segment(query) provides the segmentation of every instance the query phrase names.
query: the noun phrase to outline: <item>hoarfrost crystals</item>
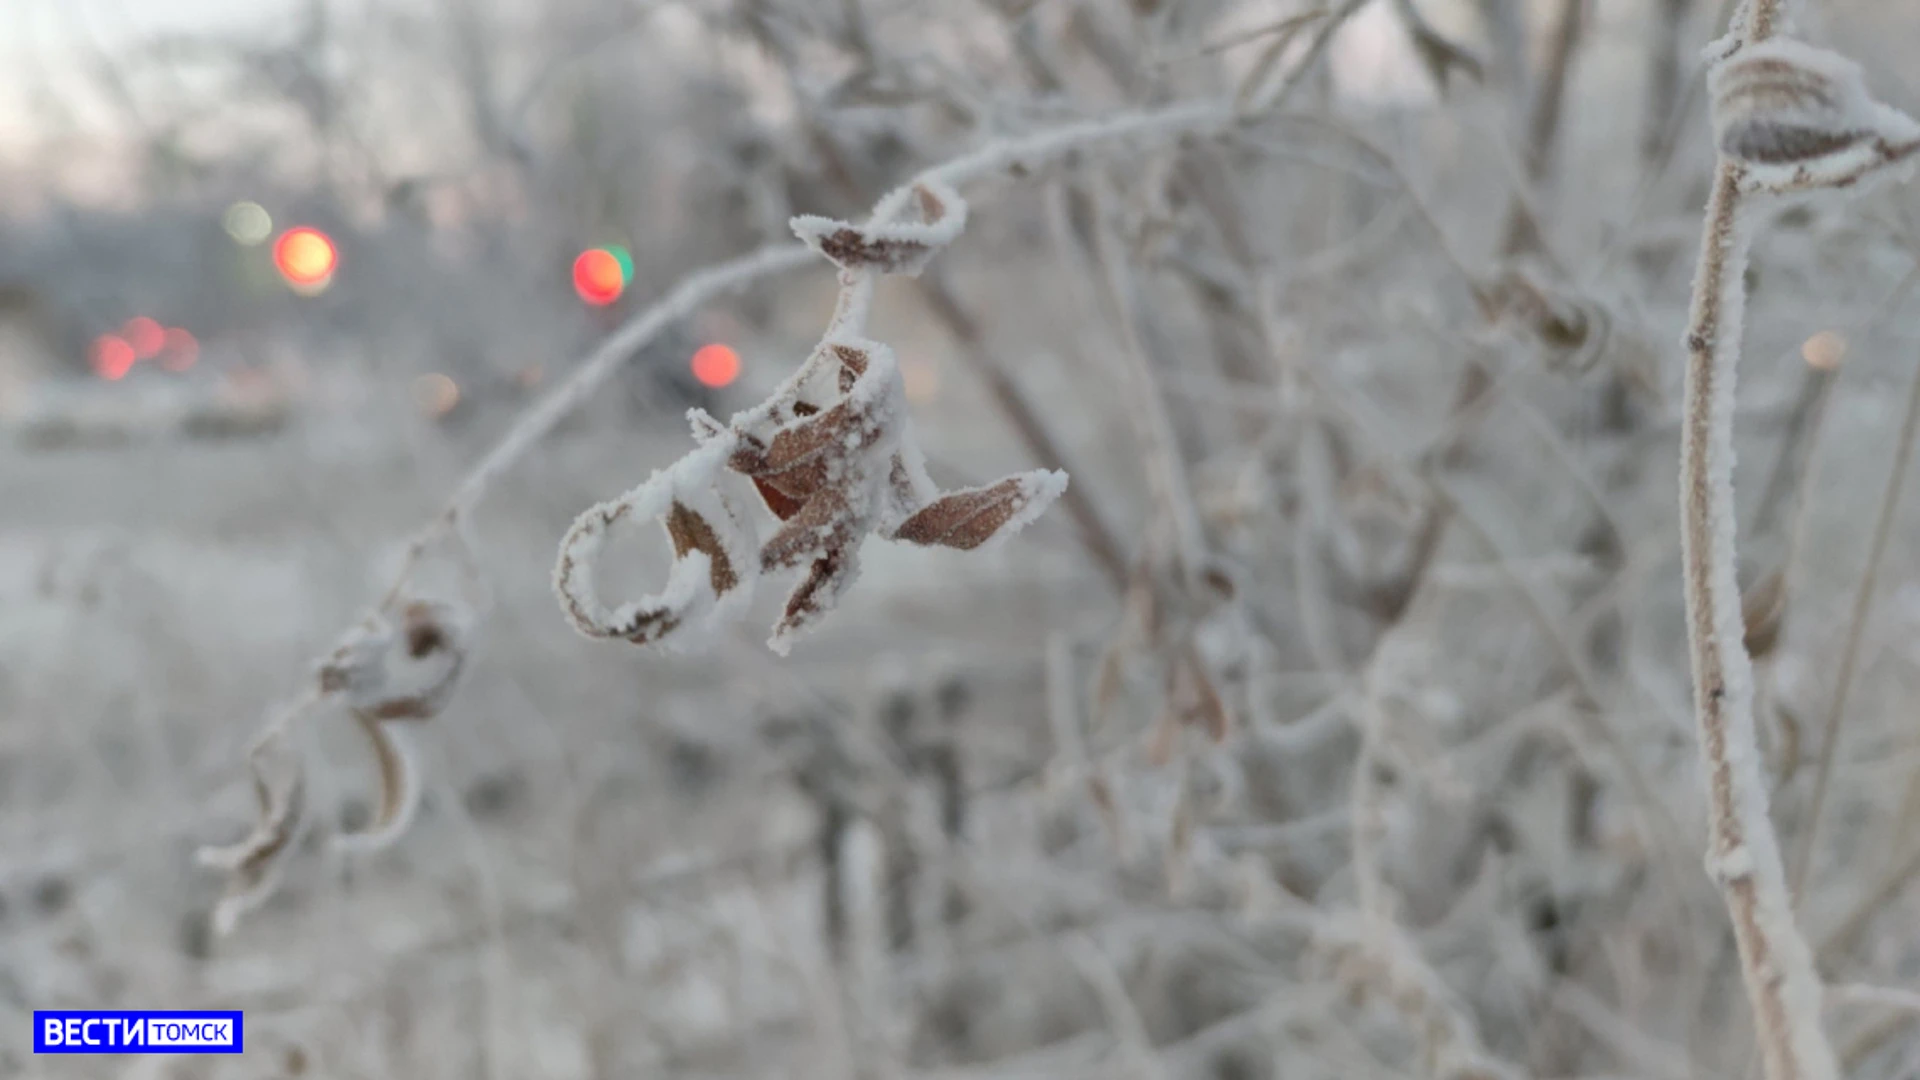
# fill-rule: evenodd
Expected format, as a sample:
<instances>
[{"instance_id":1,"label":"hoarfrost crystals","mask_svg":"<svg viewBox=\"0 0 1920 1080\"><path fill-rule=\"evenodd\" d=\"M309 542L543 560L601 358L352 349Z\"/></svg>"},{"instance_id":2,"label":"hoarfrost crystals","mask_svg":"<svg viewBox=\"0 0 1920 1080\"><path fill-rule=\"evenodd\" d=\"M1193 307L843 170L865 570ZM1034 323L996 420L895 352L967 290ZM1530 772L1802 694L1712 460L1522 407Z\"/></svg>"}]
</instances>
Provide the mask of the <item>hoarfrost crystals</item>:
<instances>
[{"instance_id":1,"label":"hoarfrost crystals","mask_svg":"<svg viewBox=\"0 0 1920 1080\"><path fill-rule=\"evenodd\" d=\"M1011 534L1041 514L1066 488L1065 473L1040 471L1010 476L990 485L942 494L928 475L911 423L899 368L890 348L863 335L876 275L918 273L963 227L967 209L955 191L934 180L922 180L884 196L865 226L811 216L793 219L793 229L810 247L840 266L842 289L827 331L805 361L767 400L722 424L699 409L688 414L697 449L635 489L583 513L563 539L553 581L564 612L583 635L642 643L685 642L744 607L759 576L800 568L805 574L789 595L768 647L784 656L796 635L820 623L859 576L859 548L867 535L970 551ZM598 598L593 571L605 541L617 527L648 519L664 521L677 559L661 592L610 609ZM751 491L779 525L763 542L752 518L740 505Z\"/></svg>"},{"instance_id":2,"label":"hoarfrost crystals","mask_svg":"<svg viewBox=\"0 0 1920 1080\"><path fill-rule=\"evenodd\" d=\"M1920 122L1871 98L1860 66L1843 56L1790 39L1776 38L1744 47L1716 64L1709 78L1716 145L1724 155L1745 165L1748 189L1785 192L1848 186L1883 167L1908 160L1920 146Z\"/></svg>"}]
</instances>

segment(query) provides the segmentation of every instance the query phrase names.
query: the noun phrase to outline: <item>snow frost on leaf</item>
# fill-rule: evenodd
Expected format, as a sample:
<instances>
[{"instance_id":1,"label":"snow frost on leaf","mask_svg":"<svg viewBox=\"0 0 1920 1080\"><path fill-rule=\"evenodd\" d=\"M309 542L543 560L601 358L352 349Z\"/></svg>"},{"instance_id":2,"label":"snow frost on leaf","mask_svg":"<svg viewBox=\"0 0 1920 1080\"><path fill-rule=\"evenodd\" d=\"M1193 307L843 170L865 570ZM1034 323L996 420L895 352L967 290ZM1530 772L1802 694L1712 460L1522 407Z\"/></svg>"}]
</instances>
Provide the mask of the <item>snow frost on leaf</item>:
<instances>
[{"instance_id":1,"label":"snow frost on leaf","mask_svg":"<svg viewBox=\"0 0 1920 1080\"><path fill-rule=\"evenodd\" d=\"M1790 39L1776 38L1742 48L1714 67L1710 80L1716 141L1721 153L1748 166L1748 183L1753 189L1783 192L1847 186L1886 165L1908 158L1920 145L1920 122L1871 98L1860 67L1843 56Z\"/></svg>"},{"instance_id":2,"label":"snow frost on leaf","mask_svg":"<svg viewBox=\"0 0 1920 1080\"><path fill-rule=\"evenodd\" d=\"M785 654L795 633L817 624L858 576L860 542L874 528L881 487L886 483L905 420L904 397L897 365L890 350L875 341L829 341L818 354L838 366L835 384L845 395L820 412L804 414L775 431L762 450L751 446L735 453L728 464L754 481L771 511L785 522L760 551L760 568L769 573L805 564L808 573L790 595L769 646Z\"/></svg>"},{"instance_id":3,"label":"snow frost on leaf","mask_svg":"<svg viewBox=\"0 0 1920 1080\"><path fill-rule=\"evenodd\" d=\"M944 494L906 519L892 534L892 538L927 545L940 545L968 551L1015 532L1037 517L1066 489L1067 479L1065 472L1039 470L1006 478L990 485Z\"/></svg>"},{"instance_id":4,"label":"snow frost on leaf","mask_svg":"<svg viewBox=\"0 0 1920 1080\"><path fill-rule=\"evenodd\" d=\"M249 756L258 807L258 820L249 834L234 845L201 848L195 856L199 864L230 873L228 888L214 909L212 922L215 932L223 936L231 932L243 916L271 897L286 861L305 823L305 776L298 760L285 746L285 733L278 733L255 747Z\"/></svg>"},{"instance_id":5,"label":"snow frost on leaf","mask_svg":"<svg viewBox=\"0 0 1920 1080\"><path fill-rule=\"evenodd\" d=\"M385 612L377 612L343 636L317 671L318 687L323 694L339 695L350 710L377 720L428 719L442 712L455 690L466 659L467 620L453 604L416 598L400 606L398 627ZM414 672L411 682L395 684L393 665L409 661L425 668L425 675Z\"/></svg>"},{"instance_id":6,"label":"snow frost on leaf","mask_svg":"<svg viewBox=\"0 0 1920 1080\"><path fill-rule=\"evenodd\" d=\"M356 713L355 717L367 738L374 755L380 786L378 809L371 823L362 830L343 834L335 838L335 847L342 850L364 852L381 850L397 841L406 831L419 801L420 785L417 769L400 733L367 713Z\"/></svg>"},{"instance_id":7,"label":"snow frost on leaf","mask_svg":"<svg viewBox=\"0 0 1920 1080\"><path fill-rule=\"evenodd\" d=\"M957 237L965 225L966 205L954 191L935 181L921 181L906 189L889 194L878 204L883 208L899 207L915 217L894 222L878 216L865 226L810 214L792 218L791 228L803 242L844 269L917 275L934 254Z\"/></svg>"},{"instance_id":8,"label":"snow frost on leaf","mask_svg":"<svg viewBox=\"0 0 1920 1080\"><path fill-rule=\"evenodd\" d=\"M860 546L868 535L971 551L998 540L1035 518L1065 490L1066 474L1042 471L1017 475L984 487L942 494L929 476L911 422L899 368L889 348L863 336L876 276L886 273L914 273L963 229L967 208L956 192L936 180L923 179L882 197L865 226L818 217L795 218L791 225L804 242L840 267L841 292L827 332L805 360L766 400L722 423L700 409L687 414L697 449L622 498L596 506L580 517L562 541L554 586L566 615L584 635L650 644L683 637L689 625L710 625L745 602L754 580L763 575L802 570L767 644L785 655L796 635L819 624L858 577ZM661 592L609 611L598 598L592 574L602 546L615 528L648 517L664 521L677 557ZM750 489L778 525L766 542L727 492Z\"/></svg>"},{"instance_id":9,"label":"snow frost on leaf","mask_svg":"<svg viewBox=\"0 0 1920 1080\"><path fill-rule=\"evenodd\" d=\"M716 481L731 446L732 439L716 436L688 455L617 499L594 506L579 517L563 539L553 581L564 611L580 633L597 638L623 638L639 643L655 642L676 631L710 623L746 602L751 589L758 540L754 531ZM652 518L663 522L676 555L665 585L659 592L609 610L599 599L593 572L604 544L618 528Z\"/></svg>"}]
</instances>

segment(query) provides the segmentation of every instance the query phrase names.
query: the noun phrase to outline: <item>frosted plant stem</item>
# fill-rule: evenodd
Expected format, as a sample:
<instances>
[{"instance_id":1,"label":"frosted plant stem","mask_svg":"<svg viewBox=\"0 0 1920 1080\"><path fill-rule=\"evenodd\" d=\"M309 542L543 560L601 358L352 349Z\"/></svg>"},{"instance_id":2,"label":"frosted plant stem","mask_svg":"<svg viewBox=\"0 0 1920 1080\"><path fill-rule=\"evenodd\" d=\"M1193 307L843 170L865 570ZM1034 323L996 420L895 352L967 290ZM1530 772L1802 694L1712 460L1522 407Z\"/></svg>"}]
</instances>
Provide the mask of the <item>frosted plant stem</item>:
<instances>
[{"instance_id":1,"label":"frosted plant stem","mask_svg":"<svg viewBox=\"0 0 1920 1080\"><path fill-rule=\"evenodd\" d=\"M1767 1080L1835 1080L1838 1065L1820 1022L1822 989L1808 945L1795 923L1778 842L1769 818L1752 711L1753 671L1745 646L1735 556L1736 521L1732 485L1735 370L1741 341L1749 233L1740 208L1744 167L1723 157L1717 165L1708 205L1689 318L1680 476L1683 576L1695 712L1708 791L1710 832L1708 864L1731 918ZM1734 21L1740 45L1769 38L1780 17L1779 0L1752 0Z\"/></svg>"}]
</instances>

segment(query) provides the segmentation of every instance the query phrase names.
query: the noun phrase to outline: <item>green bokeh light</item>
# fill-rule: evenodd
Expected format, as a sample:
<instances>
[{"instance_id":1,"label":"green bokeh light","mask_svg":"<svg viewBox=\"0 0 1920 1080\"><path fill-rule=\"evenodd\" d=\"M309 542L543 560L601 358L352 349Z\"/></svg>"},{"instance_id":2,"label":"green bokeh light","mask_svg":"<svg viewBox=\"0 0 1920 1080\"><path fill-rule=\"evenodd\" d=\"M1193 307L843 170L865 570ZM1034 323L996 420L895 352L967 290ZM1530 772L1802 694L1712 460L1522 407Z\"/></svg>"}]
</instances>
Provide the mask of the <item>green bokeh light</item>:
<instances>
[{"instance_id":1,"label":"green bokeh light","mask_svg":"<svg viewBox=\"0 0 1920 1080\"><path fill-rule=\"evenodd\" d=\"M634 272L634 264L632 256L628 248L622 245L606 245L603 250L614 256L621 269L623 285L632 283Z\"/></svg>"}]
</instances>

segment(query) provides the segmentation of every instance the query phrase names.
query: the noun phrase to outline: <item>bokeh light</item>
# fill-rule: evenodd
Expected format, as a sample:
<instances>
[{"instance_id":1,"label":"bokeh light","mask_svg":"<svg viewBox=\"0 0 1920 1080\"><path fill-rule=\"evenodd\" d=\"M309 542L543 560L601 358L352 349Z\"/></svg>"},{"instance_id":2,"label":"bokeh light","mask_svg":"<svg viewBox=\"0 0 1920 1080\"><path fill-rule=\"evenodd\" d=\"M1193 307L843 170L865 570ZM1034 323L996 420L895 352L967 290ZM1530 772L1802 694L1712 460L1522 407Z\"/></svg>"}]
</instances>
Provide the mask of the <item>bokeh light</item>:
<instances>
[{"instance_id":1,"label":"bokeh light","mask_svg":"<svg viewBox=\"0 0 1920 1080\"><path fill-rule=\"evenodd\" d=\"M97 375L110 381L116 381L125 377L137 359L133 346L117 335L105 334L95 339L92 347L90 359L93 368Z\"/></svg>"},{"instance_id":2,"label":"bokeh light","mask_svg":"<svg viewBox=\"0 0 1920 1080\"><path fill-rule=\"evenodd\" d=\"M741 361L736 351L727 345L716 343L711 343L698 348L690 359L690 369L695 379L705 386L712 388L724 387L735 381L741 371Z\"/></svg>"},{"instance_id":3,"label":"bokeh light","mask_svg":"<svg viewBox=\"0 0 1920 1080\"><path fill-rule=\"evenodd\" d=\"M573 263L572 276L575 289L582 300L591 305L604 306L616 300L624 290L628 275L617 256L606 248L593 248L582 252Z\"/></svg>"},{"instance_id":4,"label":"bokeh light","mask_svg":"<svg viewBox=\"0 0 1920 1080\"><path fill-rule=\"evenodd\" d=\"M330 281L337 265L337 251L331 239L318 229L301 225L283 232L274 245L273 257L276 267L287 281L297 289L309 292L318 292Z\"/></svg>"},{"instance_id":5,"label":"bokeh light","mask_svg":"<svg viewBox=\"0 0 1920 1080\"><path fill-rule=\"evenodd\" d=\"M127 320L119 334L133 349L136 359L144 360L152 358L160 353L165 344L165 328L151 317L140 316Z\"/></svg>"},{"instance_id":6,"label":"bokeh light","mask_svg":"<svg viewBox=\"0 0 1920 1080\"><path fill-rule=\"evenodd\" d=\"M940 385L939 369L932 361L919 357L906 357L901 360L900 367L904 391L909 401L916 404L925 404L937 398Z\"/></svg>"},{"instance_id":7,"label":"bokeh light","mask_svg":"<svg viewBox=\"0 0 1920 1080\"><path fill-rule=\"evenodd\" d=\"M252 246L264 242L272 233L272 220L270 214L260 204L250 201L240 201L229 206L222 216L222 227L235 242L245 246Z\"/></svg>"},{"instance_id":8,"label":"bokeh light","mask_svg":"<svg viewBox=\"0 0 1920 1080\"><path fill-rule=\"evenodd\" d=\"M1825 330L1812 335L1803 342L1801 352L1804 361L1816 370L1831 371L1838 367L1844 358L1848 347L1847 339L1837 331Z\"/></svg>"},{"instance_id":9,"label":"bokeh light","mask_svg":"<svg viewBox=\"0 0 1920 1080\"><path fill-rule=\"evenodd\" d=\"M415 405L424 416L433 419L443 418L453 411L460 401L459 387L452 378L442 373L428 373L415 379L412 385L412 394Z\"/></svg>"},{"instance_id":10,"label":"bokeh light","mask_svg":"<svg viewBox=\"0 0 1920 1080\"><path fill-rule=\"evenodd\" d=\"M165 328L163 335L163 346L160 353L160 365L168 371L183 372L193 367L198 358L199 346L195 336L183 328Z\"/></svg>"}]
</instances>

